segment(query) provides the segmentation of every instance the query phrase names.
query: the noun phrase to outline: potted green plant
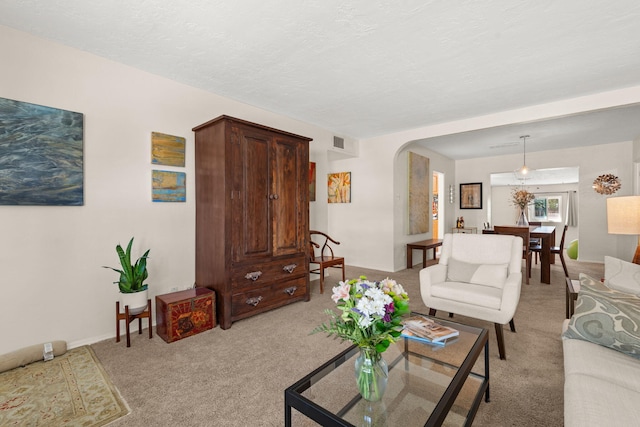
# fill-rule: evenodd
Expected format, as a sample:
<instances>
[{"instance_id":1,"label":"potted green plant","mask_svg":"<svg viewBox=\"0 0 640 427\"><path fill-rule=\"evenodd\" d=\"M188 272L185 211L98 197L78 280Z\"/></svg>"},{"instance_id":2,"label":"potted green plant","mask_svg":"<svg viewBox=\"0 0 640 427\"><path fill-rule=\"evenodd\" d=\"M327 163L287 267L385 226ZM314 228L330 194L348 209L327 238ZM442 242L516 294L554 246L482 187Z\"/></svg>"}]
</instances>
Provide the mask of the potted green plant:
<instances>
[{"instance_id":1,"label":"potted green plant","mask_svg":"<svg viewBox=\"0 0 640 427\"><path fill-rule=\"evenodd\" d=\"M141 257L136 260L135 264L131 264L131 249L134 238L132 237L125 251L119 243L115 248L121 264L121 269L105 266L102 267L114 270L120 274L119 280L114 283L118 284L121 296L120 300L123 307L128 306L130 314L138 314L144 311L147 307L148 293L148 285L143 282L148 278L147 263L148 256L150 249L145 252Z\"/></svg>"}]
</instances>

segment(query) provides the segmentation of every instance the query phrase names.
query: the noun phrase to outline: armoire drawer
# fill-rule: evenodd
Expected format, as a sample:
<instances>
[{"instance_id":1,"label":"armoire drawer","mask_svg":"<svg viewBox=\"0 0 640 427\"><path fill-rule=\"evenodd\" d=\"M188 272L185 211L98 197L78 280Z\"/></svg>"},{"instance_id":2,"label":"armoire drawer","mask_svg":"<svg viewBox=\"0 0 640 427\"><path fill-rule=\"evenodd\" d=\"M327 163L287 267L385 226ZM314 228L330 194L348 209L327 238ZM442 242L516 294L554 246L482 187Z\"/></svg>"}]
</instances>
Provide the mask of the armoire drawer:
<instances>
[{"instance_id":1,"label":"armoire drawer","mask_svg":"<svg viewBox=\"0 0 640 427\"><path fill-rule=\"evenodd\" d=\"M240 289L260 287L264 284L271 283L277 281L287 280L292 277L307 273L305 255L300 256L280 259L257 263L238 266L233 267L231 275L231 285L234 292Z\"/></svg>"},{"instance_id":2,"label":"armoire drawer","mask_svg":"<svg viewBox=\"0 0 640 427\"><path fill-rule=\"evenodd\" d=\"M292 280L278 282L262 287L244 291L232 295L232 317L242 317L249 313L262 311L284 305L293 300L300 300L305 297L307 284L306 277L300 277Z\"/></svg>"}]
</instances>

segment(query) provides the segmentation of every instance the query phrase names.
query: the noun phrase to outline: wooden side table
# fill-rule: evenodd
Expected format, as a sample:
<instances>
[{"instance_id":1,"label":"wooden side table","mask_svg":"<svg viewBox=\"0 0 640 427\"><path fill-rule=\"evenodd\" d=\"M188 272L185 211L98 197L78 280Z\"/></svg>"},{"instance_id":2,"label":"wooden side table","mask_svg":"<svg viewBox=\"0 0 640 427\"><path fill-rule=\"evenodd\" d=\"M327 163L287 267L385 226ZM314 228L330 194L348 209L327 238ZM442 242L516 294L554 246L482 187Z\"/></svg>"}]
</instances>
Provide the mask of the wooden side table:
<instances>
[{"instance_id":1,"label":"wooden side table","mask_svg":"<svg viewBox=\"0 0 640 427\"><path fill-rule=\"evenodd\" d=\"M124 312L120 313L120 302L116 301L116 342L120 342L120 321L125 319L126 327L126 333L127 347L130 347L130 323L137 318L139 322L138 332L142 335L142 318L148 318L149 339L152 339L152 313L151 300L148 298L147 307L143 312L136 314L129 314L129 308L126 304Z\"/></svg>"},{"instance_id":2,"label":"wooden side table","mask_svg":"<svg viewBox=\"0 0 640 427\"><path fill-rule=\"evenodd\" d=\"M477 234L477 227L465 227L459 228L455 227L453 228L452 229L452 233L460 233L473 234Z\"/></svg>"},{"instance_id":3,"label":"wooden side table","mask_svg":"<svg viewBox=\"0 0 640 427\"><path fill-rule=\"evenodd\" d=\"M442 245L443 239L430 239L411 243L407 243L406 248L407 246L407 269L413 268L413 253L412 253L414 249L422 251L422 265L424 269L427 265L427 259L426 255L428 249L433 249L433 259L436 260L436 248Z\"/></svg>"},{"instance_id":4,"label":"wooden side table","mask_svg":"<svg viewBox=\"0 0 640 427\"><path fill-rule=\"evenodd\" d=\"M574 312L575 301L577 300L578 293L580 290L580 280L573 280L566 276L566 319L570 319Z\"/></svg>"}]
</instances>

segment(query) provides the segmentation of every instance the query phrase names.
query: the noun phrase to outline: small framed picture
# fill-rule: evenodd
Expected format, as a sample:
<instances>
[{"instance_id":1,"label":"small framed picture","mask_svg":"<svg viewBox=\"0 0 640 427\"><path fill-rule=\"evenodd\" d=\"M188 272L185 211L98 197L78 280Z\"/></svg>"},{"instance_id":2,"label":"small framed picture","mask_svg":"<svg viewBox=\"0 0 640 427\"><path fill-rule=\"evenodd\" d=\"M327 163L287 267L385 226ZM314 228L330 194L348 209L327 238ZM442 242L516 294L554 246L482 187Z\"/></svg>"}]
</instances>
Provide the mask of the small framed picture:
<instances>
[{"instance_id":1,"label":"small framed picture","mask_svg":"<svg viewBox=\"0 0 640 427\"><path fill-rule=\"evenodd\" d=\"M464 184L460 184L460 209L482 209L482 183L466 183Z\"/></svg>"}]
</instances>

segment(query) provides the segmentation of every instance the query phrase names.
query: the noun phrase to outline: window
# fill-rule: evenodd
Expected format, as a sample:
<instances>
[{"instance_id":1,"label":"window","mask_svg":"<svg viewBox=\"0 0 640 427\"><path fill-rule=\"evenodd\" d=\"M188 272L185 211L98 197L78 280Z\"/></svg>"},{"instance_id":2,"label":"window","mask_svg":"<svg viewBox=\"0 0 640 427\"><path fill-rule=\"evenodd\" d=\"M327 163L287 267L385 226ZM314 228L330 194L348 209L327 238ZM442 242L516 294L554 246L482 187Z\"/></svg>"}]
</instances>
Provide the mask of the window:
<instances>
[{"instance_id":1,"label":"window","mask_svg":"<svg viewBox=\"0 0 640 427\"><path fill-rule=\"evenodd\" d=\"M529 220L533 221L550 222L556 222L560 223L563 222L562 196L558 195L542 196L538 195L529 207Z\"/></svg>"}]
</instances>

